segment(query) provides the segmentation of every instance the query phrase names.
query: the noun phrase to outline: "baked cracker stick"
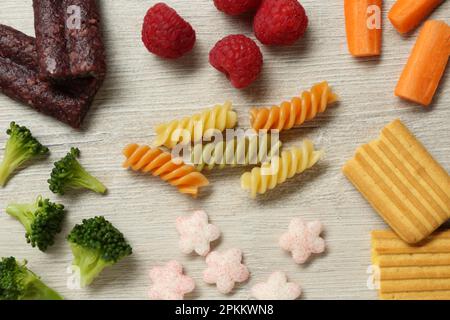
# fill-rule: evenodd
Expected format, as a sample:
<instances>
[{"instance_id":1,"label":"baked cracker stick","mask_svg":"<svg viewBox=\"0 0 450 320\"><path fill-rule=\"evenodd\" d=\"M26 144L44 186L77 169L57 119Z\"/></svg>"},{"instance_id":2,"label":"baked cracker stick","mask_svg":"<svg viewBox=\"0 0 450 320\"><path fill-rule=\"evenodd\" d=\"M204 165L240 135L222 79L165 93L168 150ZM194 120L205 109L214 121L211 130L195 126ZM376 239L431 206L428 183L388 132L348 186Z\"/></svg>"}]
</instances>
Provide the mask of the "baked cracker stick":
<instances>
[{"instance_id":1,"label":"baked cracker stick","mask_svg":"<svg viewBox=\"0 0 450 320\"><path fill-rule=\"evenodd\" d=\"M386 267L400 267L423 266L450 266L450 253L410 253L406 254L393 254L375 255L372 261L381 268Z\"/></svg>"},{"instance_id":2,"label":"baked cracker stick","mask_svg":"<svg viewBox=\"0 0 450 320\"><path fill-rule=\"evenodd\" d=\"M434 291L450 290L450 277L445 279L420 279L398 280L388 280L380 282L380 293L406 292Z\"/></svg>"},{"instance_id":3,"label":"baked cracker stick","mask_svg":"<svg viewBox=\"0 0 450 320\"><path fill-rule=\"evenodd\" d=\"M402 280L433 279L450 279L450 269L449 264L445 266L422 266L400 267L386 267L380 268L380 277L381 281L390 280Z\"/></svg>"},{"instance_id":4,"label":"baked cracker stick","mask_svg":"<svg viewBox=\"0 0 450 320\"><path fill-rule=\"evenodd\" d=\"M411 245L406 243L399 238L392 231L388 231L390 235L388 235L384 232L376 231L372 232L372 248L375 253L379 255L386 254L406 254L429 253L450 253L450 231L444 231L436 232L427 239L418 245Z\"/></svg>"},{"instance_id":5,"label":"baked cracker stick","mask_svg":"<svg viewBox=\"0 0 450 320\"><path fill-rule=\"evenodd\" d=\"M450 300L450 290L448 291L434 291L416 292L412 292L390 293L384 293L380 294L380 298L386 300Z\"/></svg>"}]
</instances>

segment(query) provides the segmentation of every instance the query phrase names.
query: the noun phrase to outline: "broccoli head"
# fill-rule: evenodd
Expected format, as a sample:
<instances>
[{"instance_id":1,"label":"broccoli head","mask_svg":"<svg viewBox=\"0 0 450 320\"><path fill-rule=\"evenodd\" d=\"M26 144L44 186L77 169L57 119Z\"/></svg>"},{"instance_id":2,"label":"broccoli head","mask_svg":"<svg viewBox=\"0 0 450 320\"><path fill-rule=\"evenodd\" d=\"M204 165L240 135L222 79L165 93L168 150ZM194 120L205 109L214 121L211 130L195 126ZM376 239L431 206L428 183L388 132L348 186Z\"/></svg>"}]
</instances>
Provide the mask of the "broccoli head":
<instances>
[{"instance_id":1,"label":"broccoli head","mask_svg":"<svg viewBox=\"0 0 450 320\"><path fill-rule=\"evenodd\" d=\"M36 157L46 155L49 153L49 149L41 144L37 139L33 137L29 129L23 126L19 126L15 122L11 122L10 128L5 132L10 136L6 144L4 157L2 162L0 165L0 186L4 186L9 178L15 170L26 162Z\"/></svg>"},{"instance_id":2,"label":"broccoli head","mask_svg":"<svg viewBox=\"0 0 450 320\"><path fill-rule=\"evenodd\" d=\"M54 244L55 235L61 232L61 226L65 213L63 205L50 202L49 199L43 199L40 195L35 202L31 204L11 204L7 206L6 213L20 221L25 228L27 242L31 244L33 247L37 247L42 251L46 251L46 249Z\"/></svg>"},{"instance_id":3,"label":"broccoli head","mask_svg":"<svg viewBox=\"0 0 450 320\"><path fill-rule=\"evenodd\" d=\"M26 261L20 265L13 256L6 258L2 258L0 262L0 300L62 300L63 298L55 291L44 284L37 275L36 275L26 267Z\"/></svg>"},{"instance_id":4,"label":"broccoli head","mask_svg":"<svg viewBox=\"0 0 450 320\"><path fill-rule=\"evenodd\" d=\"M82 224L75 226L68 236L68 240L70 244L74 258L73 265L78 268L80 276L80 283L81 287L88 286L102 271L106 267L113 265L123 258L132 254L132 249L125 239L122 233L103 217L100 216L89 219L82 220Z\"/></svg>"},{"instance_id":5,"label":"broccoli head","mask_svg":"<svg viewBox=\"0 0 450 320\"><path fill-rule=\"evenodd\" d=\"M87 172L77 160L81 152L76 148L72 148L70 152L65 157L59 161L54 163L54 167L51 173L51 177L48 181L50 190L54 193L63 195L67 189L71 188L74 189L88 189L98 193L106 193L106 187L98 180Z\"/></svg>"}]
</instances>

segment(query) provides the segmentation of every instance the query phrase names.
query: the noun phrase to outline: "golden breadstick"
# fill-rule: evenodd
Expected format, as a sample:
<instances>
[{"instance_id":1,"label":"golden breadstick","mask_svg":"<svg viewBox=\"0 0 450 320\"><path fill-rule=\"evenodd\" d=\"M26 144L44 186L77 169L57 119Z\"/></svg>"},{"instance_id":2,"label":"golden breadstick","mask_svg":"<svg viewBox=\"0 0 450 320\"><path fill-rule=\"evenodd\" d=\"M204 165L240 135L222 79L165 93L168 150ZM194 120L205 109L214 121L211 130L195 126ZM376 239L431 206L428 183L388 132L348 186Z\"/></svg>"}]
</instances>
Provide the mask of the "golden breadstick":
<instances>
[{"instance_id":1,"label":"golden breadstick","mask_svg":"<svg viewBox=\"0 0 450 320\"><path fill-rule=\"evenodd\" d=\"M372 231L372 263L377 267L375 277L379 282L380 299L386 299L407 300L414 299L429 300L442 299L446 300L450 299L450 230L434 232L426 241L418 245L412 245L404 242L392 231Z\"/></svg>"}]
</instances>

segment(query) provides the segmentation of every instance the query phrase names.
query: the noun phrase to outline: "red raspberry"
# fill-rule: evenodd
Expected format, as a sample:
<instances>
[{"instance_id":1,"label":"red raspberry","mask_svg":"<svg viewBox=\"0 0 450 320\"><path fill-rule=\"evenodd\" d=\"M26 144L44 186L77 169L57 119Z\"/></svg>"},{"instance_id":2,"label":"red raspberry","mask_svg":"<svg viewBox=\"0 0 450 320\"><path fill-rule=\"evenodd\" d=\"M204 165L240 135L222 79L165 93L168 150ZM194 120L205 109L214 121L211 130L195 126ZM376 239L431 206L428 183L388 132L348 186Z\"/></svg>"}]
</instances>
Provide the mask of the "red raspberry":
<instances>
[{"instance_id":1,"label":"red raspberry","mask_svg":"<svg viewBox=\"0 0 450 320\"><path fill-rule=\"evenodd\" d=\"M248 86L258 77L261 71L263 63L263 56L257 44L251 39L243 35L229 35L218 42L210 52L209 56L209 60L212 66L226 75L234 87L240 89Z\"/></svg>"},{"instance_id":2,"label":"red raspberry","mask_svg":"<svg viewBox=\"0 0 450 320\"><path fill-rule=\"evenodd\" d=\"M172 59L178 58L190 51L194 46L196 38L195 32L190 24L177 14L175 10L163 3L158 3L149 9L144 19L142 34L142 40L149 51L161 57Z\"/></svg>"},{"instance_id":3,"label":"red raspberry","mask_svg":"<svg viewBox=\"0 0 450 320\"><path fill-rule=\"evenodd\" d=\"M217 9L229 15L238 15L257 9L261 2L261 0L214 0L214 3Z\"/></svg>"},{"instance_id":4,"label":"red raspberry","mask_svg":"<svg viewBox=\"0 0 450 320\"><path fill-rule=\"evenodd\" d=\"M256 36L261 43L268 45L290 45L292 44L302 37L308 26L308 18L302 5L296 0L264 0L256 15L254 21L254 31Z\"/></svg>"}]
</instances>

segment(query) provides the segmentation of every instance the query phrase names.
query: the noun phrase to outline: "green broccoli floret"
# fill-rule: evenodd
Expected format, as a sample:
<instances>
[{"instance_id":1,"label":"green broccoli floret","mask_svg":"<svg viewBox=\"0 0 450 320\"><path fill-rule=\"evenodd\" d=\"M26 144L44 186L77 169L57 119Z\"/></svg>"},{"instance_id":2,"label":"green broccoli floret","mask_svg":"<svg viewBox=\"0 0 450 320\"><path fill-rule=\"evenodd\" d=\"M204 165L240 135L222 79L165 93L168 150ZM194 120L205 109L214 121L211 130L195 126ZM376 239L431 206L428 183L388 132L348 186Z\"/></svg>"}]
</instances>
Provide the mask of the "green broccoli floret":
<instances>
[{"instance_id":1,"label":"green broccoli floret","mask_svg":"<svg viewBox=\"0 0 450 320\"><path fill-rule=\"evenodd\" d=\"M106 267L113 265L123 258L132 254L132 249L125 239L122 233L103 217L101 216L83 220L81 225L76 225L68 236L68 240L70 244L74 258L72 265L79 269L81 287L88 286L102 271Z\"/></svg>"},{"instance_id":2,"label":"green broccoli floret","mask_svg":"<svg viewBox=\"0 0 450 320\"><path fill-rule=\"evenodd\" d=\"M71 188L74 189L80 189L85 188L101 194L106 193L106 187L99 181L85 170L77 160L80 154L79 148L72 148L70 152L65 157L59 161L54 163L54 168L51 173L51 177L48 181L50 190L54 193L63 195L67 189Z\"/></svg>"},{"instance_id":3,"label":"green broccoli floret","mask_svg":"<svg viewBox=\"0 0 450 320\"><path fill-rule=\"evenodd\" d=\"M63 205L50 202L49 199L43 199L40 195L35 202L31 204L12 204L8 205L6 212L13 217L20 221L25 228L27 242L31 244L33 247L37 247L42 251L46 251L46 249L54 244L55 235L61 232L61 226L65 213Z\"/></svg>"},{"instance_id":4,"label":"green broccoli floret","mask_svg":"<svg viewBox=\"0 0 450 320\"><path fill-rule=\"evenodd\" d=\"M20 265L13 256L6 258L2 258L0 262L0 300L62 300L63 298L55 291L44 284L37 275L36 275L26 267L26 261Z\"/></svg>"},{"instance_id":5,"label":"green broccoli floret","mask_svg":"<svg viewBox=\"0 0 450 320\"><path fill-rule=\"evenodd\" d=\"M0 165L0 186L5 186L5 185L9 178L15 170L26 162L36 157L46 155L49 153L49 149L41 144L37 139L33 137L29 129L23 126L19 126L15 122L11 122L10 128L5 132L10 136L6 144L4 157L2 162Z\"/></svg>"}]
</instances>

